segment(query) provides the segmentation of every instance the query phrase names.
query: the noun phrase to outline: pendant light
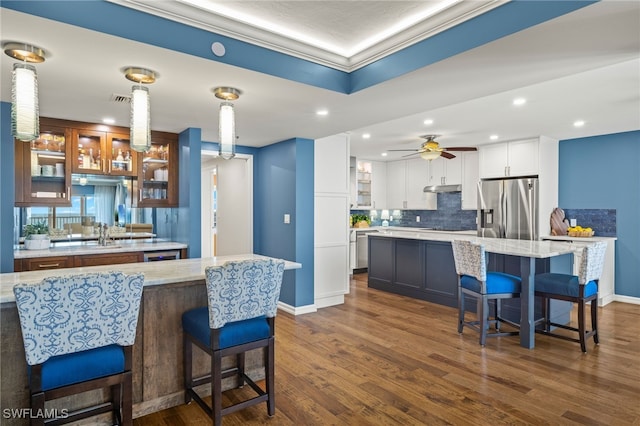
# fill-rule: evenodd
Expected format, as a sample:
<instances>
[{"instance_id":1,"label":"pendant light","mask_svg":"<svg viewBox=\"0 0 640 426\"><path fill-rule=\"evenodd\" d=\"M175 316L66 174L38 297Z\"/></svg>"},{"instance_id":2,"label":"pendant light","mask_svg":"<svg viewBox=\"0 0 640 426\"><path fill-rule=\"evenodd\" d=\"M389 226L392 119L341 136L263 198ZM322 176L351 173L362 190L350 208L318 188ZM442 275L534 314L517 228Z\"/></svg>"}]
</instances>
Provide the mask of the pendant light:
<instances>
[{"instance_id":1,"label":"pendant light","mask_svg":"<svg viewBox=\"0 0 640 426\"><path fill-rule=\"evenodd\" d=\"M220 104L219 115L219 156L225 159L232 159L235 155L235 143L236 139L235 126L235 116L234 105L230 101L238 99L241 93L240 90L230 87L218 87L213 90L215 97L226 101Z\"/></svg>"},{"instance_id":2,"label":"pendant light","mask_svg":"<svg viewBox=\"0 0 640 426\"><path fill-rule=\"evenodd\" d=\"M151 84L155 82L157 74L153 71L148 69L136 67L129 67L124 70L125 77L129 80L139 84L132 86L131 101L130 124L130 142L132 151L145 152L149 150L151 145L150 104L149 89L142 84Z\"/></svg>"},{"instance_id":3,"label":"pendant light","mask_svg":"<svg viewBox=\"0 0 640 426\"><path fill-rule=\"evenodd\" d=\"M28 63L40 63L45 61L45 53L43 49L28 44L11 42L3 46L6 55L23 62L13 65L11 93L11 106L12 134L16 139L28 142L37 139L39 135L39 111L37 75L35 67Z\"/></svg>"}]
</instances>

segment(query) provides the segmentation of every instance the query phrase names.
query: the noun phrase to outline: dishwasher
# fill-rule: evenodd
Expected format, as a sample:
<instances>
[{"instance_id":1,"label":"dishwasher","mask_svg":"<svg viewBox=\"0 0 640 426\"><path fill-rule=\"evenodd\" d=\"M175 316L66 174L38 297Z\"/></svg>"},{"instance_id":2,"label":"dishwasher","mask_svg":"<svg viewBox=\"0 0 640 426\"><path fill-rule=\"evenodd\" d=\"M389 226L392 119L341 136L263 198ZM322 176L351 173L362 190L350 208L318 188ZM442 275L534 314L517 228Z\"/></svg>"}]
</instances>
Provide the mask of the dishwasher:
<instances>
[{"instance_id":1,"label":"dishwasher","mask_svg":"<svg viewBox=\"0 0 640 426\"><path fill-rule=\"evenodd\" d=\"M364 231L356 232L356 262L355 269L368 269L368 235L372 233L376 233L376 230L371 230L369 231Z\"/></svg>"}]
</instances>

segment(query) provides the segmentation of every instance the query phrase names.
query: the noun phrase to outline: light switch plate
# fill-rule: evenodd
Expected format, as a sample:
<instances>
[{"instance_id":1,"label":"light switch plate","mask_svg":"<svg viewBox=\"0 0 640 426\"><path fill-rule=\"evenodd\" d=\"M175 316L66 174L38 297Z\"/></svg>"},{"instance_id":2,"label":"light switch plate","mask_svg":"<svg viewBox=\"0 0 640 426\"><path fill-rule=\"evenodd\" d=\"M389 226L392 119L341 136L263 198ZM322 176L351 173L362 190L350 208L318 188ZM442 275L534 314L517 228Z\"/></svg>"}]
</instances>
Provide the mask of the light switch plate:
<instances>
[{"instance_id":1,"label":"light switch plate","mask_svg":"<svg viewBox=\"0 0 640 426\"><path fill-rule=\"evenodd\" d=\"M290 224L290 214L284 214L284 224Z\"/></svg>"}]
</instances>

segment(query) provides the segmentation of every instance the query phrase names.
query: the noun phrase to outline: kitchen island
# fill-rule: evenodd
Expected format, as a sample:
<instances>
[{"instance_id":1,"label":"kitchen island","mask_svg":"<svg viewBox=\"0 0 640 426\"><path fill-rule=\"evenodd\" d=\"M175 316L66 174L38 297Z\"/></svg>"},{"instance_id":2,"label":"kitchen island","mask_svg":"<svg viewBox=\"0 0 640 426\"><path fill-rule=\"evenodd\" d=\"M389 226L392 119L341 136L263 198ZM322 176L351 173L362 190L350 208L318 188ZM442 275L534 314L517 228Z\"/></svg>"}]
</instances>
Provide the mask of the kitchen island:
<instances>
[{"instance_id":1,"label":"kitchen island","mask_svg":"<svg viewBox=\"0 0 640 426\"><path fill-rule=\"evenodd\" d=\"M573 243L558 241L536 241L505 239L484 238L460 232L455 233L420 231L411 232L403 231L387 231L369 235L369 286L450 306L457 306L457 277L450 241L461 239L483 244L489 256L489 270L505 272L522 277L522 289L519 306L503 303L503 313L505 317L520 323L520 344L525 348L534 348L534 319L536 310L534 304L535 273L550 272L571 272L575 247ZM556 323L568 322L571 304L567 302L553 301L550 314Z\"/></svg>"},{"instance_id":2,"label":"kitchen island","mask_svg":"<svg viewBox=\"0 0 640 426\"><path fill-rule=\"evenodd\" d=\"M229 261L263 257L256 254L242 255L199 259L185 259L148 263L136 263L60 269L53 271L40 271L0 274L0 345L2 352L0 367L0 406L4 409L20 409L29 407L27 368L13 288L17 283L36 283L49 276L118 270L127 274L141 272L146 275L134 349L133 383L134 417L138 417L184 403L182 352L182 335L181 316L184 311L207 304L205 281L205 268ZM82 396L60 401L58 408L73 408L102 397L100 391L86 393ZM247 354L246 367L248 372L258 377L262 374L263 362L259 352L255 351ZM194 367L196 374L205 373L210 364L204 355L195 350ZM2 418L2 425L18 425L29 424L26 420ZM285 270L302 268L300 263L285 261ZM232 388L232 382L224 382L224 389ZM236 361L227 358L225 365L230 366ZM107 421L111 418L105 415Z\"/></svg>"}]
</instances>

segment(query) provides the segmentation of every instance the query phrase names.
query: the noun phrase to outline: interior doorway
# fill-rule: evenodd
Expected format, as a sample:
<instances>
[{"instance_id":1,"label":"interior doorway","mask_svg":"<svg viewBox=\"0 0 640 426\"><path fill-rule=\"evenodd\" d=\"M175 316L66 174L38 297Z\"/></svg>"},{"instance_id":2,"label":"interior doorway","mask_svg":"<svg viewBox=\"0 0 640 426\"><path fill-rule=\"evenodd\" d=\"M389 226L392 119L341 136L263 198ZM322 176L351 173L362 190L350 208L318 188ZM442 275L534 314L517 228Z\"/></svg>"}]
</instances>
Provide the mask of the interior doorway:
<instances>
[{"instance_id":1,"label":"interior doorway","mask_svg":"<svg viewBox=\"0 0 640 426\"><path fill-rule=\"evenodd\" d=\"M253 253L253 186L252 165L253 157L248 155L238 155L230 160L225 160L218 157L216 151L203 151L201 166L202 197L201 202L202 208L201 221L202 239L201 254L203 258L207 257Z\"/></svg>"}]
</instances>

